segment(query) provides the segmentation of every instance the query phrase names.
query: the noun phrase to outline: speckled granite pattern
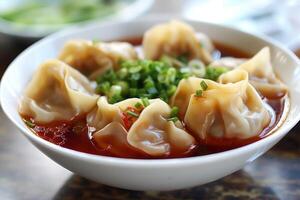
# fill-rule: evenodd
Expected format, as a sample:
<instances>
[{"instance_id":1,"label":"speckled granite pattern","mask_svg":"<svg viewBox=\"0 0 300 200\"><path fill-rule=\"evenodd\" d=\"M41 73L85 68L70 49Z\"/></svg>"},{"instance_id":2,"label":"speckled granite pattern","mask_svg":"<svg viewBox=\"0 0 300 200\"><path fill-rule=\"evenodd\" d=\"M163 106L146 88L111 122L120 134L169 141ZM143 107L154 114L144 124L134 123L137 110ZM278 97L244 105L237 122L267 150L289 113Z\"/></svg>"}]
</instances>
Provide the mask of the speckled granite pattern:
<instances>
[{"instance_id":1,"label":"speckled granite pattern","mask_svg":"<svg viewBox=\"0 0 300 200\"><path fill-rule=\"evenodd\" d=\"M0 109L0 200L73 200L77 199L90 200L94 200L98 199L105 200L156 200L160 199L165 200L186 200L205 199L230 200L241 199L300 200L300 124L293 129L282 141L264 155L241 170L220 180L201 186L189 189L169 192L138 192L118 189L102 185L73 174L67 170L59 166L41 153L28 142L9 121ZM14 57L21 48L10 47L10 49L0 48L0 66L3 72L3 66L7 65L10 59Z\"/></svg>"}]
</instances>

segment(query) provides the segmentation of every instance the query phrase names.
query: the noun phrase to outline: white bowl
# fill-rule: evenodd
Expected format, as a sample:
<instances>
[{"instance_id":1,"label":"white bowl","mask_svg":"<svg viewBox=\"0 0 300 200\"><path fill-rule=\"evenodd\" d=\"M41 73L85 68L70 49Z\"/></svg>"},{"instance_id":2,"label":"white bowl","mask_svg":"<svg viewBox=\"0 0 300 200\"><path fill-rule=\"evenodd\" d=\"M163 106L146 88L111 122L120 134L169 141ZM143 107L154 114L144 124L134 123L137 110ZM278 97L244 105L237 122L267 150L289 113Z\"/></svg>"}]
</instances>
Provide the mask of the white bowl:
<instances>
[{"instance_id":1,"label":"white bowl","mask_svg":"<svg viewBox=\"0 0 300 200\"><path fill-rule=\"evenodd\" d=\"M240 169L246 164L254 160L276 144L300 119L300 70L300 62L293 53L276 42L264 37L260 37L227 27L208 23L188 21L197 31L202 31L214 40L240 49L253 54L265 46L270 46L273 64L277 73L288 86L290 90L291 107L286 119L282 125L271 135L255 143L228 151L202 156L187 158L169 159L161 160L125 159L86 154L58 146L44 140L33 134L24 124L17 110L20 97L24 89L38 65L47 59L56 57L63 44L69 39L82 38L110 40L140 36L152 25L168 20L151 18L131 22L109 23L105 24L74 28L52 35L34 44L18 56L8 68L2 79L1 86L1 102L4 111L9 118L36 147L49 157L62 166L82 176L107 185L134 190L170 190L186 188L210 182L225 176ZM31 159L29 154L27 159Z\"/></svg>"},{"instance_id":2,"label":"white bowl","mask_svg":"<svg viewBox=\"0 0 300 200\"><path fill-rule=\"evenodd\" d=\"M102 22L109 20L127 20L125 21L131 20L143 14L150 9L153 4L153 0L136 0L128 5L126 5L121 9L112 14L103 17L90 19L85 21L72 23L58 24L49 24L29 25L19 24L12 21L8 21L0 17L0 33L6 36L24 41L28 41L30 42L35 41L52 33L63 28L68 27L75 25L81 26L83 25ZM20 5L25 0L10 0L8 1L0 1L0 12L4 12L12 9ZM60 0L51 0L50 3L55 3ZM25 3L32 2L31 0L26 0Z\"/></svg>"}]
</instances>

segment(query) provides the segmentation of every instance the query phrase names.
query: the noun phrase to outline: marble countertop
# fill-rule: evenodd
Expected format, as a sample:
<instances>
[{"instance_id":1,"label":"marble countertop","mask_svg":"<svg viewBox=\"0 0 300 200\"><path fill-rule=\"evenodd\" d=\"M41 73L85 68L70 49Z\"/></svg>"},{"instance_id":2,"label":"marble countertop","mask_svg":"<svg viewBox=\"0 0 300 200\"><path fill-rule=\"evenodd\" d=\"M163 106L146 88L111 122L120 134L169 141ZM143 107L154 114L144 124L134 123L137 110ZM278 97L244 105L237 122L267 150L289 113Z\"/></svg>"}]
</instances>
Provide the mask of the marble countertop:
<instances>
[{"instance_id":1,"label":"marble countertop","mask_svg":"<svg viewBox=\"0 0 300 200\"><path fill-rule=\"evenodd\" d=\"M36 149L13 125L6 117L1 109L0 112L0 200L59 200L64 199L68 200L79 199L125 200L129 199L150 200L162 199L166 200L189 199L189 200L200 199L284 199L295 200L300 198L300 134L300 124L290 131L288 135L274 147L261 157L241 170L220 180L204 185L188 189L169 192L139 192L117 189L94 182L81 177L63 168L55 163ZM24 47L10 45L9 49L0 48L0 65L2 73L7 65Z\"/></svg>"}]
</instances>

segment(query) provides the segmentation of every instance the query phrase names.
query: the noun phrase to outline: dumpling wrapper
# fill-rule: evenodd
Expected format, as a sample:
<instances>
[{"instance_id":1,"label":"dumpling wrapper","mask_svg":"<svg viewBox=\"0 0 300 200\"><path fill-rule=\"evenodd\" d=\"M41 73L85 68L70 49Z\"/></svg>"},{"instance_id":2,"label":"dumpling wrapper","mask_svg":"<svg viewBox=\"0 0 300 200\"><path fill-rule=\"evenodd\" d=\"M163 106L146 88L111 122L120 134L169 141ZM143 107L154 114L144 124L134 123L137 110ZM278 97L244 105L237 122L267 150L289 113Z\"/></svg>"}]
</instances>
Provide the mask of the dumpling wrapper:
<instances>
[{"instance_id":1,"label":"dumpling wrapper","mask_svg":"<svg viewBox=\"0 0 300 200\"><path fill-rule=\"evenodd\" d=\"M93 80L95 79L109 69L118 69L120 61L125 60L132 60L137 59L137 54L134 48L131 44L124 42L94 42L87 40L71 40L65 44L58 58L75 68L88 77Z\"/></svg>"},{"instance_id":2,"label":"dumpling wrapper","mask_svg":"<svg viewBox=\"0 0 300 200\"><path fill-rule=\"evenodd\" d=\"M211 42L206 35L202 34L197 36L193 28L187 24L182 22L173 20L172 22L157 25L148 30L144 35L143 40L143 47L144 53L146 58L155 60L160 59L163 55L167 55L175 57L187 54L189 59L199 59L206 64L210 63L213 60L210 54L212 50L211 49L213 46ZM199 40L199 39L203 40L203 44Z\"/></svg>"},{"instance_id":3,"label":"dumpling wrapper","mask_svg":"<svg viewBox=\"0 0 300 200\"><path fill-rule=\"evenodd\" d=\"M217 83L213 81L193 77L180 81L178 88L171 102L173 106L179 107L179 109L186 125L194 134L198 138L204 140L212 136L218 138L229 138L246 139L257 135L269 124L271 117L265 105L256 91L249 83L247 72L242 70L233 70L222 77L222 82L227 84ZM201 97L195 96L195 91L200 88L200 81L205 81L208 87ZM189 87L189 91L185 89ZM228 82L235 82L233 83L226 83Z\"/></svg>"},{"instance_id":4,"label":"dumpling wrapper","mask_svg":"<svg viewBox=\"0 0 300 200\"><path fill-rule=\"evenodd\" d=\"M185 131L175 126L174 122L168 121L167 120L171 111L170 105L161 100L156 100L143 110L138 119L132 126L129 130L128 135L128 142L133 146L151 155L157 155L155 156L164 155L169 153L172 151L177 153L175 154L183 154L188 152L195 145L195 141L193 137Z\"/></svg>"},{"instance_id":5,"label":"dumpling wrapper","mask_svg":"<svg viewBox=\"0 0 300 200\"><path fill-rule=\"evenodd\" d=\"M239 66L238 68L247 71L249 74L250 83L264 96L268 98L274 99L275 98L280 98L287 94L288 90L287 86L280 81L276 76L273 70L271 62L270 51L269 47L265 47L261 50L253 57Z\"/></svg>"},{"instance_id":6,"label":"dumpling wrapper","mask_svg":"<svg viewBox=\"0 0 300 200\"><path fill-rule=\"evenodd\" d=\"M46 123L57 120L69 120L75 116L80 114L87 113L95 106L99 95L94 94L93 90L87 78L76 70L62 62L58 60L50 60L43 63L34 74L25 91L20 104L19 111L21 115L34 117L33 118L35 122Z\"/></svg>"},{"instance_id":7,"label":"dumpling wrapper","mask_svg":"<svg viewBox=\"0 0 300 200\"><path fill-rule=\"evenodd\" d=\"M114 154L119 156L126 157L133 155L140 154L128 143L127 138L127 131L120 122L111 122L106 126L93 134L93 138L96 143L100 149L104 149L107 151L109 151Z\"/></svg>"},{"instance_id":8,"label":"dumpling wrapper","mask_svg":"<svg viewBox=\"0 0 300 200\"><path fill-rule=\"evenodd\" d=\"M283 97L288 91L288 89L282 81L276 77L271 62L270 50L268 46L263 48L257 54L250 59L245 59L229 57L225 57L214 61L208 66L213 67L225 67L230 70L237 69L242 69L248 72L249 74L250 83L254 86L257 91L267 98L274 99Z\"/></svg>"},{"instance_id":9,"label":"dumpling wrapper","mask_svg":"<svg viewBox=\"0 0 300 200\"><path fill-rule=\"evenodd\" d=\"M183 154L190 151L194 147L195 143L194 138L182 129L175 126L174 122L166 121L169 116L171 109L168 104L159 99L150 100L150 105L144 108L137 120L136 120L128 131L124 127L122 119L122 112L126 110L129 106L134 106L136 102L141 102L140 99L134 98L125 100L115 104L111 104L107 103L106 97L100 97L98 101L98 108L89 114L87 120L89 125L95 127L96 131L93 135L101 148L101 139L102 135L114 137L124 137L124 130L127 134L127 142L133 147L151 156L165 156L174 153L179 154ZM123 130L117 133L109 128L113 122L113 126ZM116 136L115 134L121 134L120 136ZM113 112L109 114L108 110Z\"/></svg>"},{"instance_id":10,"label":"dumpling wrapper","mask_svg":"<svg viewBox=\"0 0 300 200\"><path fill-rule=\"evenodd\" d=\"M132 107L138 102L140 102L140 99L136 98L132 98L113 104L109 104L106 97L102 96L98 99L97 103L97 107L92 110L87 116L87 123L91 126L99 130L103 128L112 122L118 122L122 124L123 126L122 113L126 108L130 106Z\"/></svg>"}]
</instances>

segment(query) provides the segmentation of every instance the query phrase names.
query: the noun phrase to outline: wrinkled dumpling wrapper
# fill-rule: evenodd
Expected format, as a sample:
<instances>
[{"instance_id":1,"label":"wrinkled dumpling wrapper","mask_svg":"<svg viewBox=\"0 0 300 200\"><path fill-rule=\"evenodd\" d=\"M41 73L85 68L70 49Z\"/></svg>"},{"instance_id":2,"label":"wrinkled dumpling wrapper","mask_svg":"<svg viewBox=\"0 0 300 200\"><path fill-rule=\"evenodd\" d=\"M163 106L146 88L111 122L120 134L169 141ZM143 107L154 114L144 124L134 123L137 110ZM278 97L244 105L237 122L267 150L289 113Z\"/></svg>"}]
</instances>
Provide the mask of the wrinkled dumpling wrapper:
<instances>
[{"instance_id":1,"label":"wrinkled dumpling wrapper","mask_svg":"<svg viewBox=\"0 0 300 200\"><path fill-rule=\"evenodd\" d=\"M223 83L217 83L213 81L192 77L180 81L178 88L171 101L172 105L179 107L180 114L189 130L191 130L196 137L204 140L212 136L216 138L229 138L246 139L257 135L270 123L271 115L267 108L254 88L249 84L247 71L242 70L235 70L227 73L221 78ZM199 97L195 96L195 91L200 88L200 81L205 81L208 86L207 90L203 92L203 95Z\"/></svg>"},{"instance_id":2,"label":"wrinkled dumpling wrapper","mask_svg":"<svg viewBox=\"0 0 300 200\"><path fill-rule=\"evenodd\" d=\"M257 54L250 59L243 59L239 58L227 57L221 58L212 62L209 66L212 67L225 67L230 70L237 69L242 69L248 72L249 74L250 83L254 86L256 90L264 96L271 99L284 97L283 96L289 91L285 85L281 80L277 78L274 72L271 62L270 51L269 47L265 47L260 50Z\"/></svg>"},{"instance_id":3,"label":"wrinkled dumpling wrapper","mask_svg":"<svg viewBox=\"0 0 300 200\"><path fill-rule=\"evenodd\" d=\"M201 59L206 65L212 61L211 53L213 45L206 35L199 33L198 37L192 27L182 22L176 21L171 21L171 22L154 26L145 33L143 39L143 47L144 53L146 58L155 60L160 58L161 56L166 55L176 57L182 55L188 55L188 59Z\"/></svg>"},{"instance_id":4,"label":"wrinkled dumpling wrapper","mask_svg":"<svg viewBox=\"0 0 300 200\"><path fill-rule=\"evenodd\" d=\"M112 134L119 134L119 137L124 138L120 141L124 141L125 135L128 144L133 147L151 156L161 156L168 155L172 153L183 154L190 151L195 146L195 139L180 127L175 126L174 122L168 121L167 120L171 111L171 107L160 99L150 100L150 105L143 109L139 117L127 131L125 128L122 119L122 112L124 111L129 107L133 107L141 99L134 98L125 100L115 104L111 104L107 103L106 97L100 97L98 101L98 107L92 112L88 116L87 120L88 124L95 127L97 131L92 135L95 139L100 147L104 146L101 138L110 134L114 137L118 137ZM117 127L121 131L117 133L113 129Z\"/></svg>"},{"instance_id":5,"label":"wrinkled dumpling wrapper","mask_svg":"<svg viewBox=\"0 0 300 200\"><path fill-rule=\"evenodd\" d=\"M47 123L56 120L68 120L79 114L88 113L96 104L98 96L94 93L92 88L86 77L76 70L62 62L57 60L49 60L40 65L38 69L33 76L32 80L29 83L22 98L19 109L20 114L33 117L36 122Z\"/></svg>"},{"instance_id":6,"label":"wrinkled dumpling wrapper","mask_svg":"<svg viewBox=\"0 0 300 200\"><path fill-rule=\"evenodd\" d=\"M137 59L137 54L134 48L131 44L124 42L94 42L87 40L71 40L65 44L59 56L59 59L67 63L78 70L91 79L94 79L98 76L102 74L109 69L117 69L121 60L132 60Z\"/></svg>"},{"instance_id":7,"label":"wrinkled dumpling wrapper","mask_svg":"<svg viewBox=\"0 0 300 200\"><path fill-rule=\"evenodd\" d=\"M269 47L266 47L261 50L253 57L239 66L238 68L246 71L249 73L250 83L264 96L268 98L280 98L284 96L287 92L288 91L286 86L277 78L273 70L271 62L270 51Z\"/></svg>"}]
</instances>

